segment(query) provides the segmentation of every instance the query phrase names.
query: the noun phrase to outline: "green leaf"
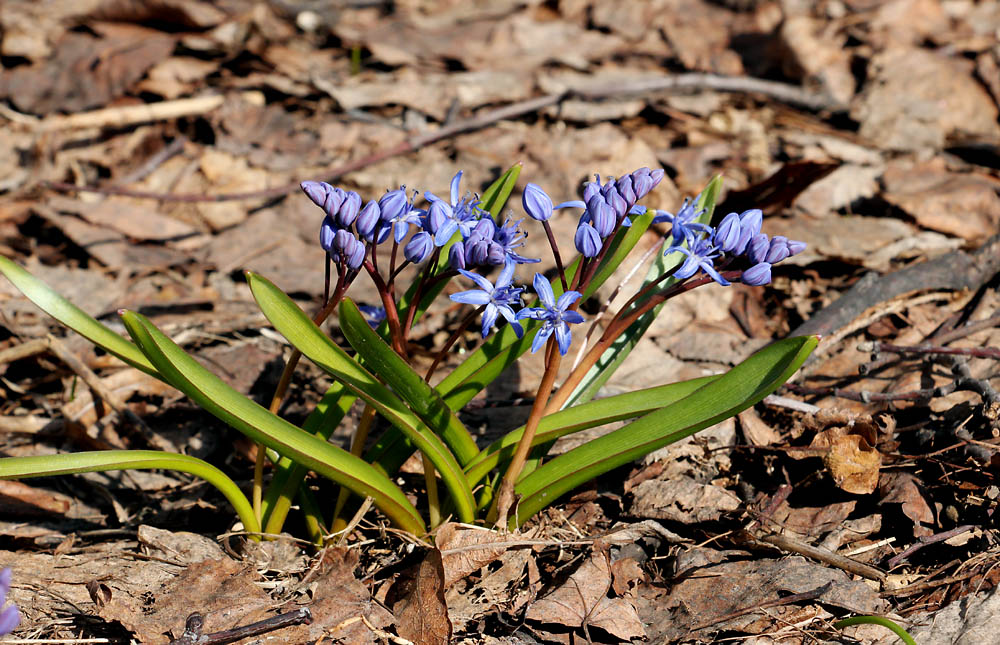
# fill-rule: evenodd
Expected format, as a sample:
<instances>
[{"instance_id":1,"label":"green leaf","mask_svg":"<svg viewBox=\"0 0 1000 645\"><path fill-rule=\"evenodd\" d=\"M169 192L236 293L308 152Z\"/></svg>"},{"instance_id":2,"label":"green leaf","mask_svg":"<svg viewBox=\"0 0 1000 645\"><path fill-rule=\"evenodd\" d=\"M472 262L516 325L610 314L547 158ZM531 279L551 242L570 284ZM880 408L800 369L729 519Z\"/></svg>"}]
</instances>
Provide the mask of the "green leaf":
<instances>
[{"instance_id":1,"label":"green leaf","mask_svg":"<svg viewBox=\"0 0 1000 645\"><path fill-rule=\"evenodd\" d=\"M647 415L614 432L591 441L549 461L517 483L515 490L521 497L514 523L519 524L575 487L602 474L731 416L757 403L786 381L800 366L818 343L818 337L808 336L782 340L764 348L711 383L700 388L672 405Z\"/></svg>"},{"instance_id":2,"label":"green leaf","mask_svg":"<svg viewBox=\"0 0 1000 645\"><path fill-rule=\"evenodd\" d=\"M612 344L589 370L562 407L567 408L591 400L622 364L643 336L664 307L665 303L661 303L632 323ZM651 265L639 290L643 288L680 264L685 257L683 253L677 251L664 256L673 239L668 237ZM716 202L721 191L722 181L721 176L716 176L701 193L696 201L696 207L705 211L696 221L707 225L711 222ZM671 277L663 281L662 288L667 288L677 280ZM635 304L641 305L642 301Z\"/></svg>"},{"instance_id":3,"label":"green leaf","mask_svg":"<svg viewBox=\"0 0 1000 645\"><path fill-rule=\"evenodd\" d=\"M483 210L489 211L495 219L498 219L509 198L516 184L523 166L520 161L512 166L502 175L489 186L483 194L480 206Z\"/></svg>"},{"instance_id":4,"label":"green leaf","mask_svg":"<svg viewBox=\"0 0 1000 645\"><path fill-rule=\"evenodd\" d=\"M159 377L157 371L135 345L113 331L71 303L53 290L46 284L6 257L0 256L0 271L30 300L49 315L61 323L128 364L155 377Z\"/></svg>"},{"instance_id":5,"label":"green leaf","mask_svg":"<svg viewBox=\"0 0 1000 645\"><path fill-rule=\"evenodd\" d=\"M469 522L474 520L475 504L463 471L443 441L429 428L391 391L329 339L323 331L285 294L266 279L248 271L247 278L254 296L263 313L277 330L308 358L343 383L407 436L432 462L455 500L456 508L460 521Z\"/></svg>"},{"instance_id":6,"label":"green leaf","mask_svg":"<svg viewBox=\"0 0 1000 645\"><path fill-rule=\"evenodd\" d=\"M718 374L617 395L586 403L551 414L541 419L532 446L543 444L572 433L613 422L640 416L667 406L687 396L694 391L717 379ZM494 468L506 461L513 455L524 429L523 425L496 441L482 451L479 456L465 467L471 485L475 486Z\"/></svg>"},{"instance_id":7,"label":"green leaf","mask_svg":"<svg viewBox=\"0 0 1000 645\"><path fill-rule=\"evenodd\" d=\"M275 463L273 476L261 505L262 522L265 533L280 533L282 529L293 499L308 472L307 468L295 463L287 457L280 457ZM302 430L326 441L349 411L357 397L348 392L344 384L334 381L303 423Z\"/></svg>"},{"instance_id":8,"label":"green leaf","mask_svg":"<svg viewBox=\"0 0 1000 645\"><path fill-rule=\"evenodd\" d=\"M424 423L443 439L463 467L480 452L474 439L452 410L444 403L439 394L430 387L416 371L373 331L357 307L350 299L344 299L340 305L339 318L341 329L349 343L363 360L365 367L382 379Z\"/></svg>"},{"instance_id":9,"label":"green leaf","mask_svg":"<svg viewBox=\"0 0 1000 645\"><path fill-rule=\"evenodd\" d=\"M89 472L100 472L121 470L160 469L185 472L203 479L218 489L231 504L248 532L259 533L260 529L251 505L235 483L221 471L207 462L190 456L165 452L142 450L111 450L96 452L85 452L23 457L0 458L0 479L19 479Z\"/></svg>"},{"instance_id":10,"label":"green leaf","mask_svg":"<svg viewBox=\"0 0 1000 645\"><path fill-rule=\"evenodd\" d=\"M406 530L420 534L425 528L418 513L399 488L383 474L364 461L344 450L305 432L239 393L206 369L174 343L144 317L133 312L124 311L122 319L134 341L168 382L191 398L198 405L255 441L264 445L363 496L371 496L379 508L396 524Z\"/></svg>"}]
</instances>

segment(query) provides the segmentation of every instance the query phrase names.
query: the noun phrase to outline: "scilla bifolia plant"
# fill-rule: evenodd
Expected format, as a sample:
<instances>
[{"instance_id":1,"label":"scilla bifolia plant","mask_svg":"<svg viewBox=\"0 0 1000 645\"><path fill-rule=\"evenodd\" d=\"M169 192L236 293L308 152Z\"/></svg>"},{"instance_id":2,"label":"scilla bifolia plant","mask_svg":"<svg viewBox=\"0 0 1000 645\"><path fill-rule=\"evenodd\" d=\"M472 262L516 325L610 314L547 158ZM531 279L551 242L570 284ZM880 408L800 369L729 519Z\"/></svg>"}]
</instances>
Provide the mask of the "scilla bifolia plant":
<instances>
[{"instance_id":1,"label":"scilla bifolia plant","mask_svg":"<svg viewBox=\"0 0 1000 645\"><path fill-rule=\"evenodd\" d=\"M211 413L261 445L251 498L215 466L189 456L152 451L87 452L0 460L0 478L18 478L113 469L160 468L190 472L212 483L232 504L248 533L280 533L293 500L298 499L314 540L344 528L354 500L369 498L398 527L422 535L448 517L514 528L579 484L733 415L754 404L787 380L816 345L816 337L791 338L769 345L728 372L594 400L595 394L638 341L666 300L709 283L766 285L772 265L802 250L804 244L761 233L761 210L727 214L715 227L710 224L721 182L717 179L675 214L647 209L638 203L661 181L664 171L643 168L617 179L597 180L584 186L583 200L555 204L540 187L529 182L522 193L526 220L501 215L521 170L515 165L478 197L461 191L461 172L454 177L447 198L426 192L418 208L415 194L399 188L365 204L359 194L316 182L303 182L304 193L325 212L318 240L327 253L325 303L312 319L266 278L247 272L250 288L266 318L295 347L268 409L235 391L182 350L140 313L119 312L132 343L88 316L11 261L0 258L0 270L43 310L123 361L174 386ZM528 350L544 354L544 371L527 423L481 449L456 413ZM587 322L578 309L623 263L653 223L671 224L642 287L588 340L580 330ZM450 281L456 281L450 300L470 306L426 372L420 375L409 362L411 328ZM333 383L300 428L277 415L298 360L303 355L334 377ZM523 266L540 260L523 256L523 223L543 228L555 267L554 278L518 276ZM631 418L630 424L549 460L546 452L556 439L573 432ZM478 318L483 343L443 378L434 379L453 345ZM415 505L394 479L399 467L416 451L422 457L426 487ZM375 281L382 305L363 312L345 294L360 275ZM358 399L364 404L350 446L340 447L326 441ZM310 471L339 483L342 493L325 507L302 482ZM573 241L556 239L548 222L558 210L581 213ZM337 345L319 326L336 310L348 348ZM580 353L573 368L557 388L560 362L575 343ZM397 282L406 265L420 265L415 280L405 288ZM388 430L368 440L379 416ZM265 459L271 463L272 477L264 490Z\"/></svg>"}]
</instances>

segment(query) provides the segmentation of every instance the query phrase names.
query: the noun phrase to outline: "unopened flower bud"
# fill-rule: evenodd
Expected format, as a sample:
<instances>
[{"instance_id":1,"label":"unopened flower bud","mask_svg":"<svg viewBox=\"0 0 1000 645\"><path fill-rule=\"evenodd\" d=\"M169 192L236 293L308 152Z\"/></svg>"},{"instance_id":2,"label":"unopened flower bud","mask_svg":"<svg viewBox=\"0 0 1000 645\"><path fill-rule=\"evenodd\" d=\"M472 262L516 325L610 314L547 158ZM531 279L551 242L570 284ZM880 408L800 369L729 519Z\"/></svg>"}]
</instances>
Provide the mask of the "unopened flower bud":
<instances>
[{"instance_id":1,"label":"unopened flower bud","mask_svg":"<svg viewBox=\"0 0 1000 645\"><path fill-rule=\"evenodd\" d=\"M339 225L344 228L350 227L358 216L362 201L360 195L354 191L348 191L343 194L343 198L336 216Z\"/></svg>"},{"instance_id":2,"label":"unopened flower bud","mask_svg":"<svg viewBox=\"0 0 1000 645\"><path fill-rule=\"evenodd\" d=\"M715 231L713 238L714 245L723 252L731 252L736 246L740 238L741 231L739 215L734 212L725 216Z\"/></svg>"},{"instance_id":3,"label":"unopened flower bud","mask_svg":"<svg viewBox=\"0 0 1000 645\"><path fill-rule=\"evenodd\" d=\"M551 199L540 187L533 183L528 183L525 188L522 197L522 204L526 213L532 218L539 221L546 221L551 218L553 211L553 203Z\"/></svg>"},{"instance_id":4,"label":"unopened flower bud","mask_svg":"<svg viewBox=\"0 0 1000 645\"><path fill-rule=\"evenodd\" d=\"M485 264L496 266L504 264L506 260L506 254L503 246L495 242L490 242L487 247L487 256L486 254Z\"/></svg>"},{"instance_id":5,"label":"unopened flower bud","mask_svg":"<svg viewBox=\"0 0 1000 645\"><path fill-rule=\"evenodd\" d=\"M409 206L405 190L402 186L401 188L393 191L389 191L378 200L378 204L381 212L381 217L383 221L392 221L404 214L404 212Z\"/></svg>"},{"instance_id":6,"label":"unopened flower bud","mask_svg":"<svg viewBox=\"0 0 1000 645\"><path fill-rule=\"evenodd\" d=\"M323 209L326 201L327 193L334 188L325 182L309 181L304 181L300 183L300 187L313 203Z\"/></svg>"},{"instance_id":7,"label":"unopened flower bud","mask_svg":"<svg viewBox=\"0 0 1000 645\"><path fill-rule=\"evenodd\" d=\"M790 256L798 254L802 252L807 248L807 244L804 242L793 240L788 240L787 244Z\"/></svg>"},{"instance_id":8,"label":"unopened flower bud","mask_svg":"<svg viewBox=\"0 0 1000 645\"><path fill-rule=\"evenodd\" d=\"M355 221L356 229L359 234L366 239L371 239L376 226L379 222L380 218L380 208L376 202L370 201L361 210Z\"/></svg>"},{"instance_id":9,"label":"unopened flower bud","mask_svg":"<svg viewBox=\"0 0 1000 645\"><path fill-rule=\"evenodd\" d=\"M595 228L589 223L581 223L578 227L575 235L574 242L577 249L583 256L589 258L596 257L600 251L602 244L600 236Z\"/></svg>"},{"instance_id":10,"label":"unopened flower bud","mask_svg":"<svg viewBox=\"0 0 1000 645\"><path fill-rule=\"evenodd\" d=\"M746 254L754 264L764 262L770 247L770 240L767 234L759 233L752 238L747 246Z\"/></svg>"},{"instance_id":11,"label":"unopened flower bud","mask_svg":"<svg viewBox=\"0 0 1000 645\"><path fill-rule=\"evenodd\" d=\"M632 175L626 175L618 180L617 187L617 192L627 205L627 209L636 203L637 197L634 189Z\"/></svg>"},{"instance_id":12,"label":"unopened flower bud","mask_svg":"<svg viewBox=\"0 0 1000 645\"><path fill-rule=\"evenodd\" d=\"M752 286L761 286L771 283L771 264L764 262L756 264L742 273L741 280L746 284Z\"/></svg>"},{"instance_id":13,"label":"unopened flower bud","mask_svg":"<svg viewBox=\"0 0 1000 645\"><path fill-rule=\"evenodd\" d=\"M409 242L404 246L404 255L406 259L415 264L423 262L430 254L434 247L433 238L428 232L422 231L413 235Z\"/></svg>"},{"instance_id":14,"label":"unopened flower bud","mask_svg":"<svg viewBox=\"0 0 1000 645\"><path fill-rule=\"evenodd\" d=\"M450 247L448 258L450 267L454 269L465 269L466 266L464 242L457 242Z\"/></svg>"},{"instance_id":15,"label":"unopened flower bud","mask_svg":"<svg viewBox=\"0 0 1000 645\"><path fill-rule=\"evenodd\" d=\"M740 236L732 251L735 255L740 255L748 251L748 245L753 238L761 232L762 220L763 215L761 209L750 209L740 214Z\"/></svg>"},{"instance_id":16,"label":"unopened flower bud","mask_svg":"<svg viewBox=\"0 0 1000 645\"><path fill-rule=\"evenodd\" d=\"M319 237L320 244L324 251L330 251L334 241L334 237L337 231L335 221L330 215L326 215L324 218L320 228Z\"/></svg>"},{"instance_id":17,"label":"unopened flower bud","mask_svg":"<svg viewBox=\"0 0 1000 645\"><path fill-rule=\"evenodd\" d=\"M606 203L597 198L592 201L593 209L588 208L590 222L602 239L607 238L614 229L617 222L616 212Z\"/></svg>"},{"instance_id":18,"label":"unopened flower bud","mask_svg":"<svg viewBox=\"0 0 1000 645\"><path fill-rule=\"evenodd\" d=\"M788 247L788 241L786 237L778 235L773 237L770 242L768 251L765 257L765 261L773 265L785 259L790 255Z\"/></svg>"},{"instance_id":19,"label":"unopened flower bud","mask_svg":"<svg viewBox=\"0 0 1000 645\"><path fill-rule=\"evenodd\" d=\"M346 263L348 267L353 270L359 269L364 261L366 253L366 247L362 242L358 241L350 255L346 257Z\"/></svg>"}]
</instances>

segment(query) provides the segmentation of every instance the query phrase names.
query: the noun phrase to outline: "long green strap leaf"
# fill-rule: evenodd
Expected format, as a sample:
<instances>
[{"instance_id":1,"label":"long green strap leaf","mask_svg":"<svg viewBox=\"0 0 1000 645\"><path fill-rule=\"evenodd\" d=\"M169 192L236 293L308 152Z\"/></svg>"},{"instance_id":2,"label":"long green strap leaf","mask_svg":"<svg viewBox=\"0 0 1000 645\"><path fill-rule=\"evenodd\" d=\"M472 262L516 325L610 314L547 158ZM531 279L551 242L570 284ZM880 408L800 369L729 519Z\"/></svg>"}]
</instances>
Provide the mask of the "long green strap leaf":
<instances>
[{"instance_id":1,"label":"long green strap leaf","mask_svg":"<svg viewBox=\"0 0 1000 645\"><path fill-rule=\"evenodd\" d=\"M349 343L363 360L365 367L378 376L398 395L423 422L443 439L462 466L472 460L479 451L474 439L455 414L413 368L404 360L371 328L358 308L350 299L343 299L339 309L339 320L341 329Z\"/></svg>"},{"instance_id":2,"label":"long green strap leaf","mask_svg":"<svg viewBox=\"0 0 1000 645\"><path fill-rule=\"evenodd\" d=\"M518 525L577 486L602 474L731 416L755 404L782 384L797 370L818 343L818 337L807 336L782 340L764 348L717 379L670 406L649 414L612 433L591 441L549 461L522 479L514 488L521 497L513 524Z\"/></svg>"},{"instance_id":3,"label":"long green strap leaf","mask_svg":"<svg viewBox=\"0 0 1000 645\"><path fill-rule=\"evenodd\" d=\"M262 501L261 508L262 522L265 533L280 533L291 506L292 500L308 472L307 468L296 463L287 457L280 457L274 465L274 474ZM326 441L349 411L357 397L348 391L343 384L335 381L330 387L303 423L302 430Z\"/></svg>"},{"instance_id":4,"label":"long green strap leaf","mask_svg":"<svg viewBox=\"0 0 1000 645\"><path fill-rule=\"evenodd\" d=\"M617 395L585 403L541 418L532 446L541 445L572 433L621 420L638 417L671 404L685 397L705 385L717 379L720 375L713 375ZM482 451L478 457L465 467L470 482L474 487L494 468L506 461L513 455L524 429L523 425L496 441Z\"/></svg>"},{"instance_id":5,"label":"long green strap leaf","mask_svg":"<svg viewBox=\"0 0 1000 645\"><path fill-rule=\"evenodd\" d=\"M33 303L59 322L130 365L155 377L160 377L155 368L136 346L74 305L43 282L6 257L0 256L0 271Z\"/></svg>"},{"instance_id":6,"label":"long green strap leaf","mask_svg":"<svg viewBox=\"0 0 1000 645\"><path fill-rule=\"evenodd\" d=\"M364 496L371 496L378 507L396 524L404 529L418 534L424 531L424 524L416 510L399 488L383 474L359 458L340 448L307 433L236 391L186 353L144 317L133 312L124 311L122 319L134 341L168 382L191 398L198 405L252 439L336 482Z\"/></svg>"},{"instance_id":7,"label":"long green strap leaf","mask_svg":"<svg viewBox=\"0 0 1000 645\"><path fill-rule=\"evenodd\" d=\"M407 436L432 462L455 500L456 508L460 521L469 522L474 520L475 504L463 471L443 441L391 391L329 339L326 335L287 295L264 278L248 271L247 278L254 296L263 313L275 328L305 356L343 383Z\"/></svg>"},{"instance_id":8,"label":"long green strap leaf","mask_svg":"<svg viewBox=\"0 0 1000 645\"><path fill-rule=\"evenodd\" d=\"M159 469L185 472L205 480L219 490L231 504L248 532L254 534L260 531L252 506L236 484L219 469L202 460L186 455L158 451L138 450L111 450L96 452L65 453L52 455L0 458L0 479L18 479L90 472L148 469Z\"/></svg>"}]
</instances>

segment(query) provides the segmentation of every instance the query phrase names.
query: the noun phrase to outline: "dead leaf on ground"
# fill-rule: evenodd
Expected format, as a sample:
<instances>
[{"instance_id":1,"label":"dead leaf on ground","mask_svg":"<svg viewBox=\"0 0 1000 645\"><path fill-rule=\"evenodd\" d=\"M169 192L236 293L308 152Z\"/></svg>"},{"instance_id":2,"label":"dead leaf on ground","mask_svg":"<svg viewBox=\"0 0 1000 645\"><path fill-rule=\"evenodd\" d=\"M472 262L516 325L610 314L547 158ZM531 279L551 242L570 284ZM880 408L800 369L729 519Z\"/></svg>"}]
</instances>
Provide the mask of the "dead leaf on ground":
<instances>
[{"instance_id":1,"label":"dead leaf on ground","mask_svg":"<svg viewBox=\"0 0 1000 645\"><path fill-rule=\"evenodd\" d=\"M700 483L688 476L676 476L666 480L650 480L640 483L633 491L633 502L628 512L633 516L689 523L713 521L719 519L726 513L740 509L741 502L735 494L719 486Z\"/></svg>"},{"instance_id":2,"label":"dead leaf on ground","mask_svg":"<svg viewBox=\"0 0 1000 645\"><path fill-rule=\"evenodd\" d=\"M620 640L627 641L647 636L633 604L622 598L608 598L613 582L611 564L606 550L601 543L595 543L594 553L559 587L530 606L525 616L527 620L550 624L558 624L574 629L583 627L603 629Z\"/></svg>"},{"instance_id":3,"label":"dead leaf on ground","mask_svg":"<svg viewBox=\"0 0 1000 645\"><path fill-rule=\"evenodd\" d=\"M444 589L450 588L454 583L497 559L511 548L507 545L489 546L494 542L508 542L512 537L487 529L471 527L454 523L445 523L436 532L435 544L441 553L444 576ZM483 548L465 549L478 546Z\"/></svg>"},{"instance_id":4,"label":"dead leaf on ground","mask_svg":"<svg viewBox=\"0 0 1000 645\"><path fill-rule=\"evenodd\" d=\"M970 175L954 173L946 169L944 159L937 157L930 161L916 164L908 160L891 161L883 177L885 185L884 199L912 216L920 226L961 238L969 242L980 242L1000 230L1000 202L995 183Z\"/></svg>"},{"instance_id":5,"label":"dead leaf on ground","mask_svg":"<svg viewBox=\"0 0 1000 645\"><path fill-rule=\"evenodd\" d=\"M413 642L417 645L447 645L451 640L452 629L444 594L444 570L440 550L431 549L415 570L410 572L411 577L396 582L398 600L391 606L396 619L397 633L402 637Z\"/></svg>"},{"instance_id":6,"label":"dead leaf on ground","mask_svg":"<svg viewBox=\"0 0 1000 645\"><path fill-rule=\"evenodd\" d=\"M276 633L272 642L303 643L336 642L353 645L379 642L372 632L359 621L334 629L350 619L363 616L376 628L385 628L393 623L392 615L381 605L374 600L368 588L355 577L354 571L358 564L359 554L357 549L336 548L327 550L319 567L319 575L314 579L308 581L304 591L308 591L312 598L312 603L308 605L314 621L308 625L298 625Z\"/></svg>"},{"instance_id":7,"label":"dead leaf on ground","mask_svg":"<svg viewBox=\"0 0 1000 645\"><path fill-rule=\"evenodd\" d=\"M175 38L161 31L129 24L92 22L88 24L99 36L76 32L67 32L56 46L52 57L43 63L11 69L0 76L0 97L8 98L19 110L43 115L58 111L73 113L107 104L123 95L148 69L171 53L175 44Z\"/></svg>"},{"instance_id":8,"label":"dead leaf on ground","mask_svg":"<svg viewBox=\"0 0 1000 645\"><path fill-rule=\"evenodd\" d=\"M898 471L884 473L880 483L881 504L899 503L904 514L914 522L914 536L918 537L932 534L935 521L935 514L921 491L917 478L910 473Z\"/></svg>"},{"instance_id":9,"label":"dead leaf on ground","mask_svg":"<svg viewBox=\"0 0 1000 645\"><path fill-rule=\"evenodd\" d=\"M266 618L274 602L253 582L256 577L253 568L228 558L202 561L191 565L163 587L152 592L137 586L126 587L110 584L110 601L98 606L98 614L106 620L116 620L138 636L143 643L166 644L171 640L167 635L172 633L175 638L182 634L187 616L196 610L204 617L204 632L208 633L229 629Z\"/></svg>"},{"instance_id":10,"label":"dead leaf on ground","mask_svg":"<svg viewBox=\"0 0 1000 645\"><path fill-rule=\"evenodd\" d=\"M893 150L917 150L923 148L941 148L948 137L956 134L975 135L990 139L1000 137L1000 126L997 122L998 108L987 92L971 75L974 63L957 57L946 57L927 49L896 49L877 54L871 60L868 73L869 81L852 110L852 116L860 122L860 134L881 147Z\"/></svg>"}]
</instances>

